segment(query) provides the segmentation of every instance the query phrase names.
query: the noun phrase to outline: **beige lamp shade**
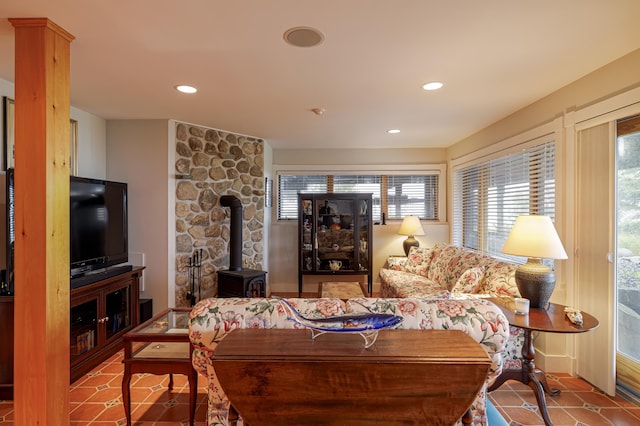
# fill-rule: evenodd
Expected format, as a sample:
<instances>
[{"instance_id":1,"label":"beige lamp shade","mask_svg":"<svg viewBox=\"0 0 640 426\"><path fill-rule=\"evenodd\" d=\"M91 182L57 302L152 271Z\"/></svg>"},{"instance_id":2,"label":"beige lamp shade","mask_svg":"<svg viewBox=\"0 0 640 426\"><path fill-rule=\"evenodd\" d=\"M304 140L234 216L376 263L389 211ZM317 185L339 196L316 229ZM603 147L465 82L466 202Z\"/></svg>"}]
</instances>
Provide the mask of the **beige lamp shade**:
<instances>
[{"instance_id":1,"label":"beige lamp shade","mask_svg":"<svg viewBox=\"0 0 640 426\"><path fill-rule=\"evenodd\" d=\"M536 215L526 215L518 217L502 249L502 253L520 256L528 257L527 262L519 266L515 272L515 281L521 296L530 300L530 307L546 309L550 306L549 301L555 286L556 280L554 271L542 263L541 258L560 259L566 259L567 255L560 240L553 224L548 216Z\"/></svg>"},{"instance_id":2,"label":"beige lamp shade","mask_svg":"<svg viewBox=\"0 0 640 426\"><path fill-rule=\"evenodd\" d=\"M567 259L567 255L550 217L541 215L523 215L518 217L502 249L502 253L513 255L527 257L559 259Z\"/></svg>"},{"instance_id":3,"label":"beige lamp shade","mask_svg":"<svg viewBox=\"0 0 640 426\"><path fill-rule=\"evenodd\" d=\"M419 242L413 237L416 235L425 235L425 233L418 216L406 216L403 221L397 234L403 235L407 235L408 237L403 243L403 248L407 257L411 247L419 247Z\"/></svg>"},{"instance_id":4,"label":"beige lamp shade","mask_svg":"<svg viewBox=\"0 0 640 426\"><path fill-rule=\"evenodd\" d=\"M416 235L425 235L425 233L418 216L405 216L398 232L399 235L415 236Z\"/></svg>"}]
</instances>

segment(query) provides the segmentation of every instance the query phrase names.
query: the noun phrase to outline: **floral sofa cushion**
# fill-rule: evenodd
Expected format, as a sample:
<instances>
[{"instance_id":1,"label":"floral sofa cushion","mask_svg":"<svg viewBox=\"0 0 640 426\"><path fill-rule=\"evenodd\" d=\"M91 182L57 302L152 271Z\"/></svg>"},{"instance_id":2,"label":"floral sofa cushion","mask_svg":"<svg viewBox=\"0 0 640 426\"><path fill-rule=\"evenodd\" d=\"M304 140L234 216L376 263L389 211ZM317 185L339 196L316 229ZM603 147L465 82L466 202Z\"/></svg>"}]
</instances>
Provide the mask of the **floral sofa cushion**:
<instances>
[{"instance_id":1,"label":"floral sofa cushion","mask_svg":"<svg viewBox=\"0 0 640 426\"><path fill-rule=\"evenodd\" d=\"M486 389L500 372L502 367L502 353L509 334L507 320L497 306L480 299L467 300L386 299L356 298L345 302L335 299L287 299L306 316L315 317L338 315L343 313L384 312L403 316L403 321L399 328L410 329L449 329L462 330L476 340L492 359L492 366L485 384L472 405L473 426L486 425ZM262 299L231 298L227 299L204 299L194 306L189 321L189 337L194 348L193 361L194 368L208 378L208 404L207 425L227 425L229 403L216 377L212 361L213 352L217 344L227 333L236 328L299 328L298 324L289 320L277 299Z\"/></svg>"},{"instance_id":2,"label":"floral sofa cushion","mask_svg":"<svg viewBox=\"0 0 640 426\"><path fill-rule=\"evenodd\" d=\"M445 245L433 259L429 268L429 273L428 278L439 283L450 291L457 281L465 271L471 267L477 266L480 262L481 258L477 253L455 246Z\"/></svg>"},{"instance_id":3,"label":"floral sofa cushion","mask_svg":"<svg viewBox=\"0 0 640 426\"><path fill-rule=\"evenodd\" d=\"M384 297L427 297L449 299L450 293L446 288L442 288L439 283L430 280L425 277L409 272L380 269L381 283L381 294Z\"/></svg>"},{"instance_id":4,"label":"floral sofa cushion","mask_svg":"<svg viewBox=\"0 0 640 426\"><path fill-rule=\"evenodd\" d=\"M468 269L460 276L453 287L451 291L453 293L478 293L479 288L483 284L482 280L484 276L484 266L477 266Z\"/></svg>"},{"instance_id":5,"label":"floral sofa cushion","mask_svg":"<svg viewBox=\"0 0 640 426\"><path fill-rule=\"evenodd\" d=\"M493 296L520 296L515 281L515 271L518 265L500 261L490 258L485 258L482 262L484 269L484 273L482 286L478 293L489 294Z\"/></svg>"},{"instance_id":6,"label":"floral sofa cushion","mask_svg":"<svg viewBox=\"0 0 640 426\"><path fill-rule=\"evenodd\" d=\"M416 274L424 277L428 277L429 268L435 251L430 248L422 248L413 246L411 249L404 264L404 271Z\"/></svg>"}]
</instances>

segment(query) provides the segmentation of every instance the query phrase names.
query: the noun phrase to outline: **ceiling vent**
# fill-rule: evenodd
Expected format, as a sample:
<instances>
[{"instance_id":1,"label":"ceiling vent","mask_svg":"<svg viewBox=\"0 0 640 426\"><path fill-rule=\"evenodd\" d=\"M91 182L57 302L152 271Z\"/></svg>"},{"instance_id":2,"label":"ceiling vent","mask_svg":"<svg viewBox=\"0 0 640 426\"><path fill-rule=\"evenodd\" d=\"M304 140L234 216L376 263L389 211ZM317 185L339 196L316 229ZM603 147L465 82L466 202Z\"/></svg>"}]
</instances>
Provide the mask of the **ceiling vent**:
<instances>
[{"instance_id":1,"label":"ceiling vent","mask_svg":"<svg viewBox=\"0 0 640 426\"><path fill-rule=\"evenodd\" d=\"M325 35L315 28L307 27L295 27L286 31L283 36L284 40L289 44L298 47L313 47L323 42Z\"/></svg>"}]
</instances>

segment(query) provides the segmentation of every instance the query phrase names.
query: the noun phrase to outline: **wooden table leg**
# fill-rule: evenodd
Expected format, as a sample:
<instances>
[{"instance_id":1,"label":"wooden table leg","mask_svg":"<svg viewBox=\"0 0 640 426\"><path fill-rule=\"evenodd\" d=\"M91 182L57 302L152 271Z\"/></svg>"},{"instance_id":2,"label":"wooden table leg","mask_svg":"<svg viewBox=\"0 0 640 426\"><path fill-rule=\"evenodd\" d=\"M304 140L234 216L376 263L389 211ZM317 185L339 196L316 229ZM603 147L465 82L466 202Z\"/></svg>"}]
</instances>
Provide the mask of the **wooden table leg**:
<instances>
[{"instance_id":1,"label":"wooden table leg","mask_svg":"<svg viewBox=\"0 0 640 426\"><path fill-rule=\"evenodd\" d=\"M552 396L560 395L560 389L551 389L542 370L536 368L534 363L535 353L532 336L532 330L524 329L524 344L522 350L522 366L521 370L513 369L504 370L501 374L487 390L490 392L500 387L506 380L515 380L529 386L534 392L542 418L547 426L553 426L549 416L545 396L545 392Z\"/></svg>"},{"instance_id":2,"label":"wooden table leg","mask_svg":"<svg viewBox=\"0 0 640 426\"><path fill-rule=\"evenodd\" d=\"M130 386L131 376L130 369L126 363L125 365L122 382L122 386L123 404L125 413L126 421L127 426L131 426L131 409Z\"/></svg>"}]
</instances>

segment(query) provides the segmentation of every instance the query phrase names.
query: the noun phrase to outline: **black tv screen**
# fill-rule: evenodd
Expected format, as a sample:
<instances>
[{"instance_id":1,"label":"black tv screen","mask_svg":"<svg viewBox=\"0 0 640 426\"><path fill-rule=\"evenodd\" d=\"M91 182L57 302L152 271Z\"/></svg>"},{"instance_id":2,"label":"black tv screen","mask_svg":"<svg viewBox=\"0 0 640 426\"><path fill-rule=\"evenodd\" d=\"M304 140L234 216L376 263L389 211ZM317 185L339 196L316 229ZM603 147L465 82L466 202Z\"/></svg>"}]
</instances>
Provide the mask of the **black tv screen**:
<instances>
[{"instance_id":1,"label":"black tv screen","mask_svg":"<svg viewBox=\"0 0 640 426\"><path fill-rule=\"evenodd\" d=\"M75 277L90 271L128 262L127 200L127 183L117 182L72 176L70 182L70 243L71 277Z\"/></svg>"}]
</instances>

